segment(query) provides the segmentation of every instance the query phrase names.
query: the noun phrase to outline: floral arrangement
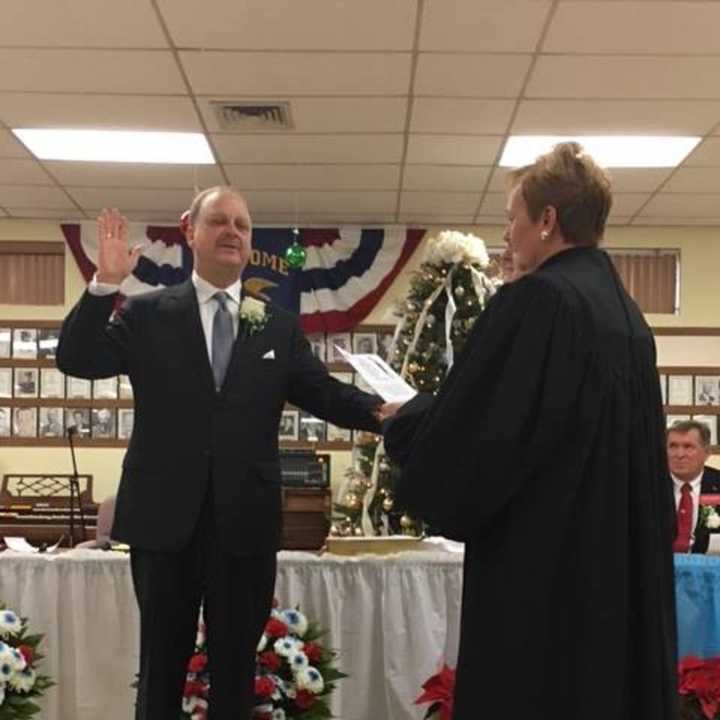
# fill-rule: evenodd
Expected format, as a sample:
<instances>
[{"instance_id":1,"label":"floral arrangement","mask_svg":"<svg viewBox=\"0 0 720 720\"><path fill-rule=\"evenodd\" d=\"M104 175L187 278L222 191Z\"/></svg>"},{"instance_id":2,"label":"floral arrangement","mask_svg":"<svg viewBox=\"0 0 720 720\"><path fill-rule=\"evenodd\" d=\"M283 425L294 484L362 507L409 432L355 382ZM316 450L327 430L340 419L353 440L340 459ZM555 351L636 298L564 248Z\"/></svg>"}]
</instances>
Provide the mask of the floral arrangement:
<instances>
[{"instance_id":1,"label":"floral arrangement","mask_svg":"<svg viewBox=\"0 0 720 720\"><path fill-rule=\"evenodd\" d=\"M485 268L489 265L490 259L484 241L473 234L466 234L456 231L446 230L439 233L435 238L431 239L425 259L429 263L437 265L465 263Z\"/></svg>"},{"instance_id":2,"label":"floral arrangement","mask_svg":"<svg viewBox=\"0 0 720 720\"><path fill-rule=\"evenodd\" d=\"M688 656L679 663L678 672L678 685L680 697L680 720L720 720L720 657L703 660L693 656Z\"/></svg>"},{"instance_id":3,"label":"floral arrangement","mask_svg":"<svg viewBox=\"0 0 720 720\"><path fill-rule=\"evenodd\" d=\"M276 602L257 648L256 663L254 720L319 720L332 717L327 700L334 688L336 681L347 676L333 666L337 654L319 642L323 633L317 624L309 621L298 609L278 610ZM207 658L204 625L200 622L195 653L189 662L182 706L181 720L207 720L208 700L210 677L207 671Z\"/></svg>"},{"instance_id":4,"label":"floral arrangement","mask_svg":"<svg viewBox=\"0 0 720 720\"><path fill-rule=\"evenodd\" d=\"M455 670L444 664L439 672L432 676L422 685L423 693L415 700L415 704L431 703L424 718L436 716L441 720L451 720L453 707L455 679Z\"/></svg>"},{"instance_id":5,"label":"floral arrangement","mask_svg":"<svg viewBox=\"0 0 720 720\"><path fill-rule=\"evenodd\" d=\"M708 505L701 505L699 509L700 513L700 525L710 530L715 530L720 529L720 515L715 507Z\"/></svg>"},{"instance_id":6,"label":"floral arrangement","mask_svg":"<svg viewBox=\"0 0 720 720\"><path fill-rule=\"evenodd\" d=\"M14 611L2 607L0 613L0 720L24 720L37 714L41 709L33 700L41 696L43 692L54 684L49 677L38 673L37 664L43 657L37 649L44 635L29 635L27 619L19 617Z\"/></svg>"},{"instance_id":7,"label":"floral arrangement","mask_svg":"<svg viewBox=\"0 0 720 720\"><path fill-rule=\"evenodd\" d=\"M240 305L239 316L242 322L244 330L249 337L262 331L266 325L269 319L269 314L265 303L249 295L245 295Z\"/></svg>"}]
</instances>

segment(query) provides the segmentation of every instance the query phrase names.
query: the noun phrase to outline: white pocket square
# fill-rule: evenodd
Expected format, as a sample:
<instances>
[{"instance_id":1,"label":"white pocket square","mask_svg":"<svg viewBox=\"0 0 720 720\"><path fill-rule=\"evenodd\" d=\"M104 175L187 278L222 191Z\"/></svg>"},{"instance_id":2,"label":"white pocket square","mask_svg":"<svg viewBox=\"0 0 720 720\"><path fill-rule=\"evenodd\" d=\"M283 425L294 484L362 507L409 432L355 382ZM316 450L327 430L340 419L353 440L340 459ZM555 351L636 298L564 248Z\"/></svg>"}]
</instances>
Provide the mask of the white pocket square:
<instances>
[{"instance_id":1,"label":"white pocket square","mask_svg":"<svg viewBox=\"0 0 720 720\"><path fill-rule=\"evenodd\" d=\"M275 356L274 349L272 349L268 351L262 356L262 359L275 359Z\"/></svg>"}]
</instances>

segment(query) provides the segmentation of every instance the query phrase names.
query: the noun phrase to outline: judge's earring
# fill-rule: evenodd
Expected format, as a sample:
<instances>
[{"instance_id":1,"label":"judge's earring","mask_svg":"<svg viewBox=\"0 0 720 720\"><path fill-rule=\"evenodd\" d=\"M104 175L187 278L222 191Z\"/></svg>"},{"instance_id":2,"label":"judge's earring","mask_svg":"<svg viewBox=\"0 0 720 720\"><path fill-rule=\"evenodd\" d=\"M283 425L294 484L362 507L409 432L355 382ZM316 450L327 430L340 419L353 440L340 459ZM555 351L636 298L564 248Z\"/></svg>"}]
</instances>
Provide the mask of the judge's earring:
<instances>
[{"instance_id":1,"label":"judge's earring","mask_svg":"<svg viewBox=\"0 0 720 720\"><path fill-rule=\"evenodd\" d=\"M540 235L540 239L543 241L547 241L547 240L549 236L549 232L547 231L541 231Z\"/></svg>"}]
</instances>

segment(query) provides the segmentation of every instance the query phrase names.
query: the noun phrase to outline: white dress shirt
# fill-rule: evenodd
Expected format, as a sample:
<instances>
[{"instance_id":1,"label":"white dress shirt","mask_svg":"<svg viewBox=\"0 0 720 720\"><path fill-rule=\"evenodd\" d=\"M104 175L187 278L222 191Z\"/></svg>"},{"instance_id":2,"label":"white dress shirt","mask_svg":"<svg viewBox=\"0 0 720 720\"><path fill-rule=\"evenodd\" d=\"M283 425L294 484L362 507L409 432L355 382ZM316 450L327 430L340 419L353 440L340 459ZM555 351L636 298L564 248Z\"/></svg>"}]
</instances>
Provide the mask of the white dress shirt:
<instances>
[{"instance_id":1,"label":"white dress shirt","mask_svg":"<svg viewBox=\"0 0 720 720\"><path fill-rule=\"evenodd\" d=\"M695 538L695 529L697 525L699 512L699 502L701 491L701 484L703 472L694 479L688 482L691 486L691 494L693 510L693 514L691 528L691 546L694 542ZM673 475L674 492L676 511L677 513L681 497L681 489L685 481L680 480Z\"/></svg>"},{"instance_id":2,"label":"white dress shirt","mask_svg":"<svg viewBox=\"0 0 720 720\"><path fill-rule=\"evenodd\" d=\"M241 299L242 285L241 278L226 288L217 288L199 276L194 270L192 276L192 281L196 291L202 327L205 338L209 361L212 366L212 334L213 320L219 306L213 295L222 290L228 295L227 306L233 320L233 337L237 337L239 322L239 312ZM120 286L115 284L97 282L95 275L88 287L90 294L99 296L112 294L119 291Z\"/></svg>"}]
</instances>

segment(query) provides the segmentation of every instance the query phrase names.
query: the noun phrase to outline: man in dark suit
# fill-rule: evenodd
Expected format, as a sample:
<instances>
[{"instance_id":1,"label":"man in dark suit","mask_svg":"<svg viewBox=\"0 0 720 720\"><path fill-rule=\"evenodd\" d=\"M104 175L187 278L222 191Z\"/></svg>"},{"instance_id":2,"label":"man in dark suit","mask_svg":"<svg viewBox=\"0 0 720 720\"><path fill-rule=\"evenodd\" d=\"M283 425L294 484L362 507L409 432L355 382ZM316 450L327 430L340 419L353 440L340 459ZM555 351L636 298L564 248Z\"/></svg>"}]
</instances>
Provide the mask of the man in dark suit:
<instances>
[{"instance_id":1,"label":"man in dark suit","mask_svg":"<svg viewBox=\"0 0 720 720\"><path fill-rule=\"evenodd\" d=\"M127 223L116 210L106 210L100 215L98 273L88 289L63 323L57 356L58 367L74 377L101 378L125 373L131 377L135 400L135 424L124 461L111 537L131 545L131 565L141 621L140 668L136 720L176 720L179 715L187 660L192 653L200 604L204 606L211 678L210 719L250 718L253 699L255 650L271 608L281 519L281 479L278 458L278 425L286 401L340 426L378 431L381 400L331 378L322 363L314 357L294 314L243 295L241 277L251 252L251 218L244 198L232 188L213 188L197 195L190 209L185 235L195 257L192 280L130 300L109 322L119 285L133 270L141 250L128 248Z\"/></svg>"},{"instance_id":2,"label":"man in dark suit","mask_svg":"<svg viewBox=\"0 0 720 720\"><path fill-rule=\"evenodd\" d=\"M668 430L667 437L668 462L672 478L677 512L677 533L674 544L674 551L681 553L689 552L703 554L707 552L711 532L718 532L707 527L703 521L700 499L704 495L720 495L720 471L705 465L711 453L710 430L704 423L691 420L676 423Z\"/></svg>"}]
</instances>

